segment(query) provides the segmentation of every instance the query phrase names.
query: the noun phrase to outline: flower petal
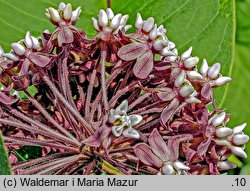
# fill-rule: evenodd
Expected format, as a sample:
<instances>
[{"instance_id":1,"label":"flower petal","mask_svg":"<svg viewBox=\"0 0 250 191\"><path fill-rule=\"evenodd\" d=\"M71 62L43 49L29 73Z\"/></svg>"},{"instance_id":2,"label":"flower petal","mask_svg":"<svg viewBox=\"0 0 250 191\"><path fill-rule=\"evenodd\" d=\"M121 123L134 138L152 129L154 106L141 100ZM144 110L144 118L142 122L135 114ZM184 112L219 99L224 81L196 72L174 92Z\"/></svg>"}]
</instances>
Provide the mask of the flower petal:
<instances>
[{"instance_id":1,"label":"flower petal","mask_svg":"<svg viewBox=\"0 0 250 191\"><path fill-rule=\"evenodd\" d=\"M143 55L137 59L137 61L134 66L133 68L133 72L136 77L142 79L143 79L147 78L153 69L154 64L153 61L153 55L151 51L149 51L147 52Z\"/></svg>"},{"instance_id":2,"label":"flower petal","mask_svg":"<svg viewBox=\"0 0 250 191\"><path fill-rule=\"evenodd\" d=\"M164 161L168 161L169 159L170 151L157 129L154 129L151 133L148 140L149 143L153 152L162 160Z\"/></svg>"},{"instance_id":3,"label":"flower petal","mask_svg":"<svg viewBox=\"0 0 250 191\"><path fill-rule=\"evenodd\" d=\"M152 166L155 166L159 168L162 166L162 162L152 151L148 145L144 143L139 143L141 144L137 144L134 148L134 152L135 154L144 164Z\"/></svg>"},{"instance_id":4,"label":"flower petal","mask_svg":"<svg viewBox=\"0 0 250 191\"><path fill-rule=\"evenodd\" d=\"M149 50L149 48L147 44L145 43L132 43L127 45L126 45L119 49L118 54L118 56L122 59L126 61L134 60L140 57Z\"/></svg>"}]
</instances>

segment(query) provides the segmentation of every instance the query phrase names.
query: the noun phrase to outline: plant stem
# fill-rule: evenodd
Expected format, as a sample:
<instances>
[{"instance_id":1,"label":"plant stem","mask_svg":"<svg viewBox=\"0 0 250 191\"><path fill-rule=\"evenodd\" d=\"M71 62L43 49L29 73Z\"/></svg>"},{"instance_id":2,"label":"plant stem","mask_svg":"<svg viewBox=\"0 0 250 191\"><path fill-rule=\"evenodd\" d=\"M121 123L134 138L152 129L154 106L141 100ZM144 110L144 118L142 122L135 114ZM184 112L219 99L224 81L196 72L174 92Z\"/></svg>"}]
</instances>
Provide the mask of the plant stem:
<instances>
[{"instance_id":1,"label":"plant stem","mask_svg":"<svg viewBox=\"0 0 250 191\"><path fill-rule=\"evenodd\" d=\"M34 106L41 112L48 121L52 124L61 132L76 142L78 142L78 140L68 131L61 126L55 121L53 117L51 117L49 113L44 109L40 103L29 94L29 92L25 91L25 92L29 98L29 99Z\"/></svg>"},{"instance_id":2,"label":"plant stem","mask_svg":"<svg viewBox=\"0 0 250 191\"><path fill-rule=\"evenodd\" d=\"M83 124L83 126L88 134L88 135L92 135L94 133L91 126L88 124L78 112L78 111L73 108L63 96L58 90L53 83L53 81L52 83L46 74L45 76L44 74L43 79L45 82L56 96L72 113L75 117L76 115L77 120Z\"/></svg>"},{"instance_id":3,"label":"plant stem","mask_svg":"<svg viewBox=\"0 0 250 191\"><path fill-rule=\"evenodd\" d=\"M101 84L103 95L102 93L103 99L104 109L104 113L105 113L109 110L109 106L108 102L106 86L106 75L105 77L106 73L105 64L106 64L107 46L105 43L103 43L101 53L101 62L100 60L101 64Z\"/></svg>"}]
</instances>

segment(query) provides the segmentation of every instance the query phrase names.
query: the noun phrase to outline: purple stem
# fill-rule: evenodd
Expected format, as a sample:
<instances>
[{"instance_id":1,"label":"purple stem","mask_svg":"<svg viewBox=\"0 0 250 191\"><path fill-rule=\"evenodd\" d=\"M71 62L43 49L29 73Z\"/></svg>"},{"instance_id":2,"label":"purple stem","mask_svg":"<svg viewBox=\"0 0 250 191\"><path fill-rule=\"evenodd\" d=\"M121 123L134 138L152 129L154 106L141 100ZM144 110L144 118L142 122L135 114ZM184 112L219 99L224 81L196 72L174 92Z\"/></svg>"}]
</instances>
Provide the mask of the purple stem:
<instances>
[{"instance_id":1,"label":"purple stem","mask_svg":"<svg viewBox=\"0 0 250 191\"><path fill-rule=\"evenodd\" d=\"M70 132L65 129L55 121L53 117L51 117L51 116L42 106L38 101L37 103L37 100L32 97L27 91L24 92L28 95L29 99L34 106L41 112L48 121L52 124L61 132L65 135L67 136L76 142L78 142L78 141Z\"/></svg>"},{"instance_id":2,"label":"purple stem","mask_svg":"<svg viewBox=\"0 0 250 191\"><path fill-rule=\"evenodd\" d=\"M70 147L63 145L55 143L55 141L51 142L47 141L49 140L41 141L34 139L30 138L16 137L4 137L5 141L12 142L14 146L15 144L30 145L46 147L56 148L63 149L75 152L75 153L79 153L79 150L76 148Z\"/></svg>"},{"instance_id":3,"label":"purple stem","mask_svg":"<svg viewBox=\"0 0 250 191\"><path fill-rule=\"evenodd\" d=\"M79 143L76 143L67 137L64 136L48 128L43 128L45 127L38 125L39 129L33 126L30 126L25 124L21 122L16 120L17 119L10 118L13 120L4 119L0 118L0 122L5 124L8 125L19 128L26 130L30 132L33 132L37 134L40 134L47 137L64 142L65 143L73 145L78 147L80 146Z\"/></svg>"},{"instance_id":4,"label":"purple stem","mask_svg":"<svg viewBox=\"0 0 250 191\"><path fill-rule=\"evenodd\" d=\"M52 83L46 74L45 76L44 74L43 79L45 82L57 97L69 110L69 112L70 110L75 117L76 115L77 120L83 124L83 126L88 134L88 135L92 135L94 133L91 126L87 123L79 113L78 111L73 108L63 96L58 90L53 83L53 81Z\"/></svg>"}]
</instances>

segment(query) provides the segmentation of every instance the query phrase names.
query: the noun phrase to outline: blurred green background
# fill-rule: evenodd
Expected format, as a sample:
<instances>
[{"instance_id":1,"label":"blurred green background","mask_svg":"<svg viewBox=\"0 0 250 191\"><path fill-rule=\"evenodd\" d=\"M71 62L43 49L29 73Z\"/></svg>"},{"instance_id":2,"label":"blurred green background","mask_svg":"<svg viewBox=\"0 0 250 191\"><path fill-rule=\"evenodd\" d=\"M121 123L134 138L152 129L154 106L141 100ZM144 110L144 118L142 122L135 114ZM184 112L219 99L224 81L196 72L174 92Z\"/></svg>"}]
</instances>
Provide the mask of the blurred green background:
<instances>
[{"instance_id":1,"label":"blurred green background","mask_svg":"<svg viewBox=\"0 0 250 191\"><path fill-rule=\"evenodd\" d=\"M197 55L201 59L206 58L211 66L214 62L220 62L222 66L221 71L223 75L232 77L233 81L227 86L216 90L216 100L219 106L226 109L227 112L233 114L227 126L232 127L245 122L249 124L244 132L250 135L250 89L248 84L250 81L250 0L153 0L111 0L111 6L115 13L119 12L130 15L129 23L133 24L136 16L137 11L141 13L144 19L153 15L158 25L163 24L167 29L167 33L170 40L176 43L178 50L182 52L193 45L193 55ZM54 27L47 19L44 14L44 9L50 6L57 7L60 0L0 0L0 43L6 51L10 51L10 44L23 38L28 29L34 36L40 36L41 32L46 29L52 31ZM67 0L72 4L74 9L78 6L82 6L82 13L77 26L85 31L89 36L93 36L95 33L92 26L91 17L96 17L99 9L108 7L106 0ZM232 174L250 174L250 142L245 149L249 156L247 160L239 160L236 158L232 158L240 168L230 172Z\"/></svg>"}]
</instances>

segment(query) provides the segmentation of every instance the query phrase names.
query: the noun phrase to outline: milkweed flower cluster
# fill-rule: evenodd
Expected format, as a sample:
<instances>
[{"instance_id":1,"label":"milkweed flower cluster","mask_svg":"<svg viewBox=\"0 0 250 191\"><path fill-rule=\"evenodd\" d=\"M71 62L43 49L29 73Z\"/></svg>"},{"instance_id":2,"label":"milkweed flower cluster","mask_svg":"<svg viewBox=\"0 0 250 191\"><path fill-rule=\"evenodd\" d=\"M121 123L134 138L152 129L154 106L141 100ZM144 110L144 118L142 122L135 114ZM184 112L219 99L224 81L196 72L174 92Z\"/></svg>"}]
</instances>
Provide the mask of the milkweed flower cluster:
<instances>
[{"instance_id":1,"label":"milkweed flower cluster","mask_svg":"<svg viewBox=\"0 0 250 191\"><path fill-rule=\"evenodd\" d=\"M221 64L208 64L204 58L199 68L199 57L192 55L192 46L182 53L178 52L176 45L168 39L165 27L157 25L152 17L145 19L138 13L135 24L136 33L127 33L131 26L127 25L128 15L114 14L111 9L101 10L96 18L92 18L93 26L97 33L93 38L89 39L83 31L74 26L78 20L81 12L81 7L73 10L71 4L60 3L58 8L49 8L45 10L45 14L51 23L55 25L55 30L51 32L45 30L40 37L35 37L28 31L22 40L11 44L11 51L6 53L0 46L0 79L1 83L0 100L0 126L9 152L13 174L148 174L171 175L208 174L214 175L224 173L237 166L228 159L232 154L246 159L245 146L250 137L242 132L247 124L231 127L226 126L231 116L216 105L213 89L221 86L231 81L230 77L222 76L220 72ZM19 161L14 151L26 145L38 146L42 148L41 158ZM36 88L36 93L29 92L30 87ZM24 93L25 97L20 97L20 92Z\"/></svg>"}]
</instances>

